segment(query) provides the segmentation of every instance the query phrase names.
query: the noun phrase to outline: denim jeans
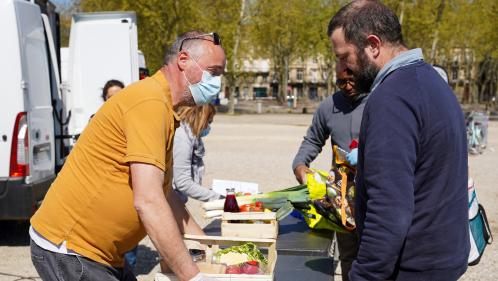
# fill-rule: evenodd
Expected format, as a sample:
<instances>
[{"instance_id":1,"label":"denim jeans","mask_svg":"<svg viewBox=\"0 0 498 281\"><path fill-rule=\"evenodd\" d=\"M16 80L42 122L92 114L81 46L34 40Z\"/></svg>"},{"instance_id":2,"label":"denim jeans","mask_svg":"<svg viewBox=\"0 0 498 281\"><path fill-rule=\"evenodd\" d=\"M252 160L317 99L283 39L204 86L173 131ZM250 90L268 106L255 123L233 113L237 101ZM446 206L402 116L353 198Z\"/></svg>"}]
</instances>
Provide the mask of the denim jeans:
<instances>
[{"instance_id":1,"label":"denim jeans","mask_svg":"<svg viewBox=\"0 0 498 281\"><path fill-rule=\"evenodd\" d=\"M137 280L126 264L124 268L115 268L96 262L84 257L80 256L57 253L45 250L31 240L31 255L32 261L40 277L45 281L65 281L69 280L74 281L91 281L95 280L104 281L135 281Z\"/></svg>"},{"instance_id":2,"label":"denim jeans","mask_svg":"<svg viewBox=\"0 0 498 281\"><path fill-rule=\"evenodd\" d=\"M137 258L138 246L137 246L131 250L124 255L126 261L130 267L131 270L134 271L136 266Z\"/></svg>"}]
</instances>

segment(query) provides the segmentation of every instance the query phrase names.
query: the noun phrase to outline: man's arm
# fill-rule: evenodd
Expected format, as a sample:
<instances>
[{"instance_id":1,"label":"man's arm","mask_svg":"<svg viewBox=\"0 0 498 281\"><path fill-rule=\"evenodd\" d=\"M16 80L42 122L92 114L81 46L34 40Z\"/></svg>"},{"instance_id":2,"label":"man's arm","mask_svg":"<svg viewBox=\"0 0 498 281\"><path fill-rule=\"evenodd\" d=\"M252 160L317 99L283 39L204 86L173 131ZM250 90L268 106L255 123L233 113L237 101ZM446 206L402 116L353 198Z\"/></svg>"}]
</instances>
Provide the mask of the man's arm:
<instances>
[{"instance_id":1,"label":"man's arm","mask_svg":"<svg viewBox=\"0 0 498 281\"><path fill-rule=\"evenodd\" d=\"M405 99L394 94L382 92L378 95L386 95L385 99L370 100L369 110L365 109L361 140L365 142L359 145L364 148L360 153L360 166L363 182L362 190L366 191L367 195L365 220L357 257L353 264L349 275L351 280L385 280L391 277L412 221L414 206L414 178L419 138L418 128L419 124L416 114L418 109Z\"/></svg>"},{"instance_id":2,"label":"man's arm","mask_svg":"<svg viewBox=\"0 0 498 281\"><path fill-rule=\"evenodd\" d=\"M330 134L330 130L327 126L327 111L331 112L331 105L327 100L323 102L315 113L313 118L312 123L308 129L306 134L293 161L292 167L297 180L302 184L306 182L306 174L311 172L308 167L310 163L314 160L321 151L327 140Z\"/></svg>"},{"instance_id":3,"label":"man's arm","mask_svg":"<svg viewBox=\"0 0 498 281\"><path fill-rule=\"evenodd\" d=\"M134 195L134 204L147 233L158 251L180 280L190 280L198 274L199 270L191 258L185 246L173 211L166 199L163 191L164 173L162 170L153 165L134 162L130 164L133 191ZM185 222L188 224L189 220ZM185 228L189 228L182 225Z\"/></svg>"},{"instance_id":4,"label":"man's arm","mask_svg":"<svg viewBox=\"0 0 498 281\"><path fill-rule=\"evenodd\" d=\"M189 212L179 195L175 192L171 190L167 196L167 201L170 206L172 210L178 225L179 229L182 234L205 235L204 231L202 229L196 222Z\"/></svg>"}]
</instances>

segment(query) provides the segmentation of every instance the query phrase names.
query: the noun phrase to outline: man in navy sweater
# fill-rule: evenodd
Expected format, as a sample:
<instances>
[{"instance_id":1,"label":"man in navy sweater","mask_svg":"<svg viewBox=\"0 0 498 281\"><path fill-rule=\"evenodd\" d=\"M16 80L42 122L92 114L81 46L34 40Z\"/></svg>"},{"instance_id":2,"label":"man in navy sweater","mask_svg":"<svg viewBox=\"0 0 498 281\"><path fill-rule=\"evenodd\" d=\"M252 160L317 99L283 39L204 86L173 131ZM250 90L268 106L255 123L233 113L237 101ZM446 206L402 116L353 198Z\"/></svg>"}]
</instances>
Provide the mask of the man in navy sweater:
<instances>
[{"instance_id":1,"label":"man in navy sweater","mask_svg":"<svg viewBox=\"0 0 498 281\"><path fill-rule=\"evenodd\" d=\"M359 92L371 92L364 110L360 132L355 216L360 242L358 254L349 275L351 280L438 280L457 280L466 270L470 244L468 224L467 189L467 156L465 126L462 112L452 91L433 68L423 61L422 50L416 49L410 50L404 45L399 21L393 11L377 1L353 1L341 9L330 21L328 31L338 63L342 67L351 69L356 80L356 87Z\"/></svg>"}]
</instances>

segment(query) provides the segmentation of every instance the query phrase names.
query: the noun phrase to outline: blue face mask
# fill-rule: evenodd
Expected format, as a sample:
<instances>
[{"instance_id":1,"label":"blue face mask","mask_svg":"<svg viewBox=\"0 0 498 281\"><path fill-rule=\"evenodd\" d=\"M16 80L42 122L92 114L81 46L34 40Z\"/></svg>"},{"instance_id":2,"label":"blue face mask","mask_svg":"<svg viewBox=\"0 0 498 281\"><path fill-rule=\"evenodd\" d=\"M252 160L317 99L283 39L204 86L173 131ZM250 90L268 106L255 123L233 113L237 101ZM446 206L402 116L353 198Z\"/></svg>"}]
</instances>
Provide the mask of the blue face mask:
<instances>
[{"instance_id":1,"label":"blue face mask","mask_svg":"<svg viewBox=\"0 0 498 281\"><path fill-rule=\"evenodd\" d=\"M200 132L200 136L201 138L207 136L209 133L211 129L210 125L207 125L209 126Z\"/></svg>"},{"instance_id":2,"label":"blue face mask","mask_svg":"<svg viewBox=\"0 0 498 281\"><path fill-rule=\"evenodd\" d=\"M196 105L202 105L207 104L213 100L217 96L221 89L221 76L214 76L206 70L201 69L197 62L193 60L198 67L202 70L202 79L197 84L191 84L187 78L184 72L183 72L186 79L189 84L189 88L190 90Z\"/></svg>"}]
</instances>

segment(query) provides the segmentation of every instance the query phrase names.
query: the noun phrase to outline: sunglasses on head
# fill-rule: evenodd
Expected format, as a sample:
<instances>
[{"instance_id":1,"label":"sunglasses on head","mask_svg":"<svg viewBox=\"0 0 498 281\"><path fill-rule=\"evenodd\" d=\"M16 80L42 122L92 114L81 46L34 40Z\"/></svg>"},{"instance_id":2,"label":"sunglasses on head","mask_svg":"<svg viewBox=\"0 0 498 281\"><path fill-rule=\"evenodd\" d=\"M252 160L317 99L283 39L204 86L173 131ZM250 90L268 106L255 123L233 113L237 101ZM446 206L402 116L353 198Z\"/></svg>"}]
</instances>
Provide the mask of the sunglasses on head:
<instances>
[{"instance_id":1,"label":"sunglasses on head","mask_svg":"<svg viewBox=\"0 0 498 281\"><path fill-rule=\"evenodd\" d=\"M348 84L354 87L355 83L353 79L337 79L336 82L337 87L341 89L344 89L347 85Z\"/></svg>"},{"instance_id":2,"label":"sunglasses on head","mask_svg":"<svg viewBox=\"0 0 498 281\"><path fill-rule=\"evenodd\" d=\"M182 51L183 45L185 41L190 40L205 40L210 41L214 43L214 45L221 45L221 39L217 32L211 32L213 33L209 33L193 36L191 37L187 37L182 40L180 45L179 52ZM212 40L207 38L204 38L208 36L212 37Z\"/></svg>"}]
</instances>

